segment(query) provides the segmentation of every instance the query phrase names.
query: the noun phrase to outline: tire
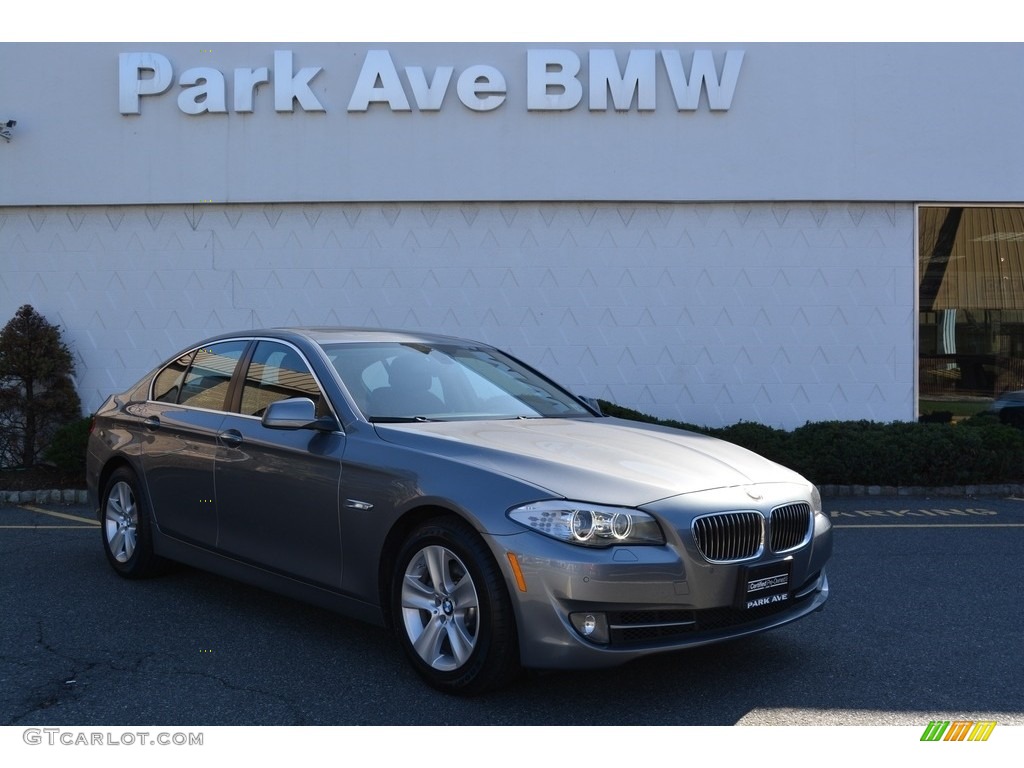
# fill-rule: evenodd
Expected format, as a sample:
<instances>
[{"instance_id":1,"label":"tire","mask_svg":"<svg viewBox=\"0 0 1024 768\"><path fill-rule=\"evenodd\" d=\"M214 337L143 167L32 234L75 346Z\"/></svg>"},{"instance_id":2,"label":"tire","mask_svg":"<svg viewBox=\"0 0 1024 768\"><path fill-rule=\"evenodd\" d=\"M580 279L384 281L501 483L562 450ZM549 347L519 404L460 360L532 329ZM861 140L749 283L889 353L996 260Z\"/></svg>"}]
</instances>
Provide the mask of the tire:
<instances>
[{"instance_id":1,"label":"tire","mask_svg":"<svg viewBox=\"0 0 1024 768\"><path fill-rule=\"evenodd\" d=\"M152 543L151 516L137 477L133 471L125 466L114 471L107 483L102 497L101 530L104 551L111 566L118 574L126 578L139 579L159 574L165 570L166 561L154 554Z\"/></svg>"},{"instance_id":2,"label":"tire","mask_svg":"<svg viewBox=\"0 0 1024 768\"><path fill-rule=\"evenodd\" d=\"M504 579L485 544L470 526L455 517L430 521L417 529L406 539L397 556L391 584L391 619L398 639L414 667L427 683L444 692L470 695L482 693L508 684L519 671L519 655L514 615Z\"/></svg>"}]
</instances>

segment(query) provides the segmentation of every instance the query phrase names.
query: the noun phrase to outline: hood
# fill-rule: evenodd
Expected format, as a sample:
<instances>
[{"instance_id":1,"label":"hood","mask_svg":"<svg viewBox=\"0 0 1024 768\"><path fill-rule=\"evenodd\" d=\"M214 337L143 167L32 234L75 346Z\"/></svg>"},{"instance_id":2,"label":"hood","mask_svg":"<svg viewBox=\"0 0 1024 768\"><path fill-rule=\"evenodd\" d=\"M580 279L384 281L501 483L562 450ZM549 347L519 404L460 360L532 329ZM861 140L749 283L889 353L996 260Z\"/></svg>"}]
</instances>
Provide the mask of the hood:
<instances>
[{"instance_id":1,"label":"hood","mask_svg":"<svg viewBox=\"0 0 1024 768\"><path fill-rule=\"evenodd\" d=\"M727 487L779 482L807 484L801 476L739 446L695 433L613 418L587 419L519 419L492 421L462 421L375 425L379 437L388 442L514 477L565 498L632 507L676 495Z\"/></svg>"}]
</instances>

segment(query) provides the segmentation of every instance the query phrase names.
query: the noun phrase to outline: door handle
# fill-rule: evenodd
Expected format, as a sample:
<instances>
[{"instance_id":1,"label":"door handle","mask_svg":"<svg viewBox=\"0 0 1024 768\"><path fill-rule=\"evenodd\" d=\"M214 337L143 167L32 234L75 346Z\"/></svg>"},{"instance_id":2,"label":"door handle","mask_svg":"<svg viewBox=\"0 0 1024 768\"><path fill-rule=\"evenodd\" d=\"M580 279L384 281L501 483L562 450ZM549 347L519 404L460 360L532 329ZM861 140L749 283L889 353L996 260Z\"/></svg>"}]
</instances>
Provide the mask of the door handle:
<instances>
[{"instance_id":1,"label":"door handle","mask_svg":"<svg viewBox=\"0 0 1024 768\"><path fill-rule=\"evenodd\" d=\"M159 418L155 416L150 416L143 421L143 424L147 430L153 431L159 428L161 423Z\"/></svg>"},{"instance_id":2,"label":"door handle","mask_svg":"<svg viewBox=\"0 0 1024 768\"><path fill-rule=\"evenodd\" d=\"M237 430L233 429L229 429L220 433L218 438L228 447L234 448L241 444L243 438L241 433Z\"/></svg>"}]
</instances>

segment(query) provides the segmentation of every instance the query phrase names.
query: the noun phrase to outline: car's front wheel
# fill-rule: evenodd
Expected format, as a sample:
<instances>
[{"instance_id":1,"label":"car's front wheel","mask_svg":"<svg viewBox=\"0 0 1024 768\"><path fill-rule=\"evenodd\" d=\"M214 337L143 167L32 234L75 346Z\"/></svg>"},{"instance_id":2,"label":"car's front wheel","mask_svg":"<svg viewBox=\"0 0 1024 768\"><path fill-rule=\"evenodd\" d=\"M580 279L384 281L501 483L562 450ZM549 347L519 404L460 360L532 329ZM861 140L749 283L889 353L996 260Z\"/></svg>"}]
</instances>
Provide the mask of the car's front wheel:
<instances>
[{"instance_id":1,"label":"car's front wheel","mask_svg":"<svg viewBox=\"0 0 1024 768\"><path fill-rule=\"evenodd\" d=\"M391 600L392 620L400 641L414 666L429 684L446 692L475 694L507 684L519 669L518 646L513 612L503 577L488 549L473 529L459 519L444 518L429 522L412 532L399 551L393 575Z\"/></svg>"},{"instance_id":2,"label":"car's front wheel","mask_svg":"<svg viewBox=\"0 0 1024 768\"><path fill-rule=\"evenodd\" d=\"M101 531L104 548L108 561L115 571L126 578L142 578L154 575L164 570L165 561L153 552L150 516L135 473L127 467L121 467L113 472L106 485L102 499L102 510Z\"/></svg>"}]
</instances>

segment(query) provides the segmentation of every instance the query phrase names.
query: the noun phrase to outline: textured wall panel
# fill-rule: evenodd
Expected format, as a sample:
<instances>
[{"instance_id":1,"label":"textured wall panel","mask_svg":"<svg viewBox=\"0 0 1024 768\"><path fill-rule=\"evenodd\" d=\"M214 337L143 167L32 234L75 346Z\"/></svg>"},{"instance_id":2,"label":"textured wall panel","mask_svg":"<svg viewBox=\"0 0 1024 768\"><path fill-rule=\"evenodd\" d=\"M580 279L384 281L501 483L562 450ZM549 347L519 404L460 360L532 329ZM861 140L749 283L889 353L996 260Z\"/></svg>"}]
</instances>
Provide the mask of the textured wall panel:
<instances>
[{"instance_id":1,"label":"textured wall panel","mask_svg":"<svg viewBox=\"0 0 1024 768\"><path fill-rule=\"evenodd\" d=\"M333 324L415 328L477 338L507 348L578 391L654 414L712 426L750 420L788 428L823 419L912 419L914 412L914 207L888 204L363 204L0 208L0 317L5 321L25 302L61 325L78 361L78 385L86 409L95 409L109 392L125 388L184 344L226 330L297 324Z\"/></svg>"},{"instance_id":2,"label":"textured wall panel","mask_svg":"<svg viewBox=\"0 0 1024 768\"><path fill-rule=\"evenodd\" d=\"M396 220L400 201L600 201L953 200L967 203L1024 200L1024 83L1024 47L1017 42L935 43L692 43L665 41L544 43L396 42L361 43L159 42L5 42L0 47L0 120L16 119L10 143L0 141L4 182L0 187L0 205L91 205L393 200ZM653 79L643 80L656 94L654 109L640 109L639 96L620 108L591 104L590 51L611 48L623 73L635 51L658 51ZM712 53L718 82L729 50L745 51L730 107L712 112L706 85L695 109L678 109L662 50L676 53L693 84L692 56L700 49ZM528 51L568 50L580 58L582 99L575 107L555 110L529 109ZM172 70L167 91L141 98L139 115L120 113L118 55L144 50L167 58ZM388 49L411 109L393 109L382 101L349 113L347 107L370 49ZM449 225L447 208L424 210L413 230L396 221L407 247L475 247L471 208ZM676 246L680 230L635 229L630 214L647 219L647 209L621 209L621 226L573 234L579 247ZM214 69L226 78L227 111L187 114L179 108L180 78L194 66ZM492 65L506 78L507 100L497 109L482 112L463 106L455 85L469 66ZM455 75L438 110L419 110L405 67L420 67L430 79L440 66L454 66ZM322 68L309 84L323 111L294 107L279 113L274 96L300 68ZM565 247L564 231L513 227L492 232L496 246ZM234 111L235 69L267 67L270 82L256 89L251 112ZM829 207L819 206L799 216L822 220L823 229L803 235L812 247L841 247L846 235L829 227ZM724 246L717 231L687 231L695 247ZM760 247L758 228L728 236L736 248ZM326 246L318 231L292 230L301 245ZM787 209L737 210L736 216L785 218ZM274 50L292 50L294 67L285 70L275 60ZM291 246L265 232L257 237L268 250ZM766 232L763 239L780 248L790 232ZM693 34L693 26L667 23L663 31ZM365 246L338 233L341 245ZM538 13L538 30L551 27Z\"/></svg>"}]
</instances>

